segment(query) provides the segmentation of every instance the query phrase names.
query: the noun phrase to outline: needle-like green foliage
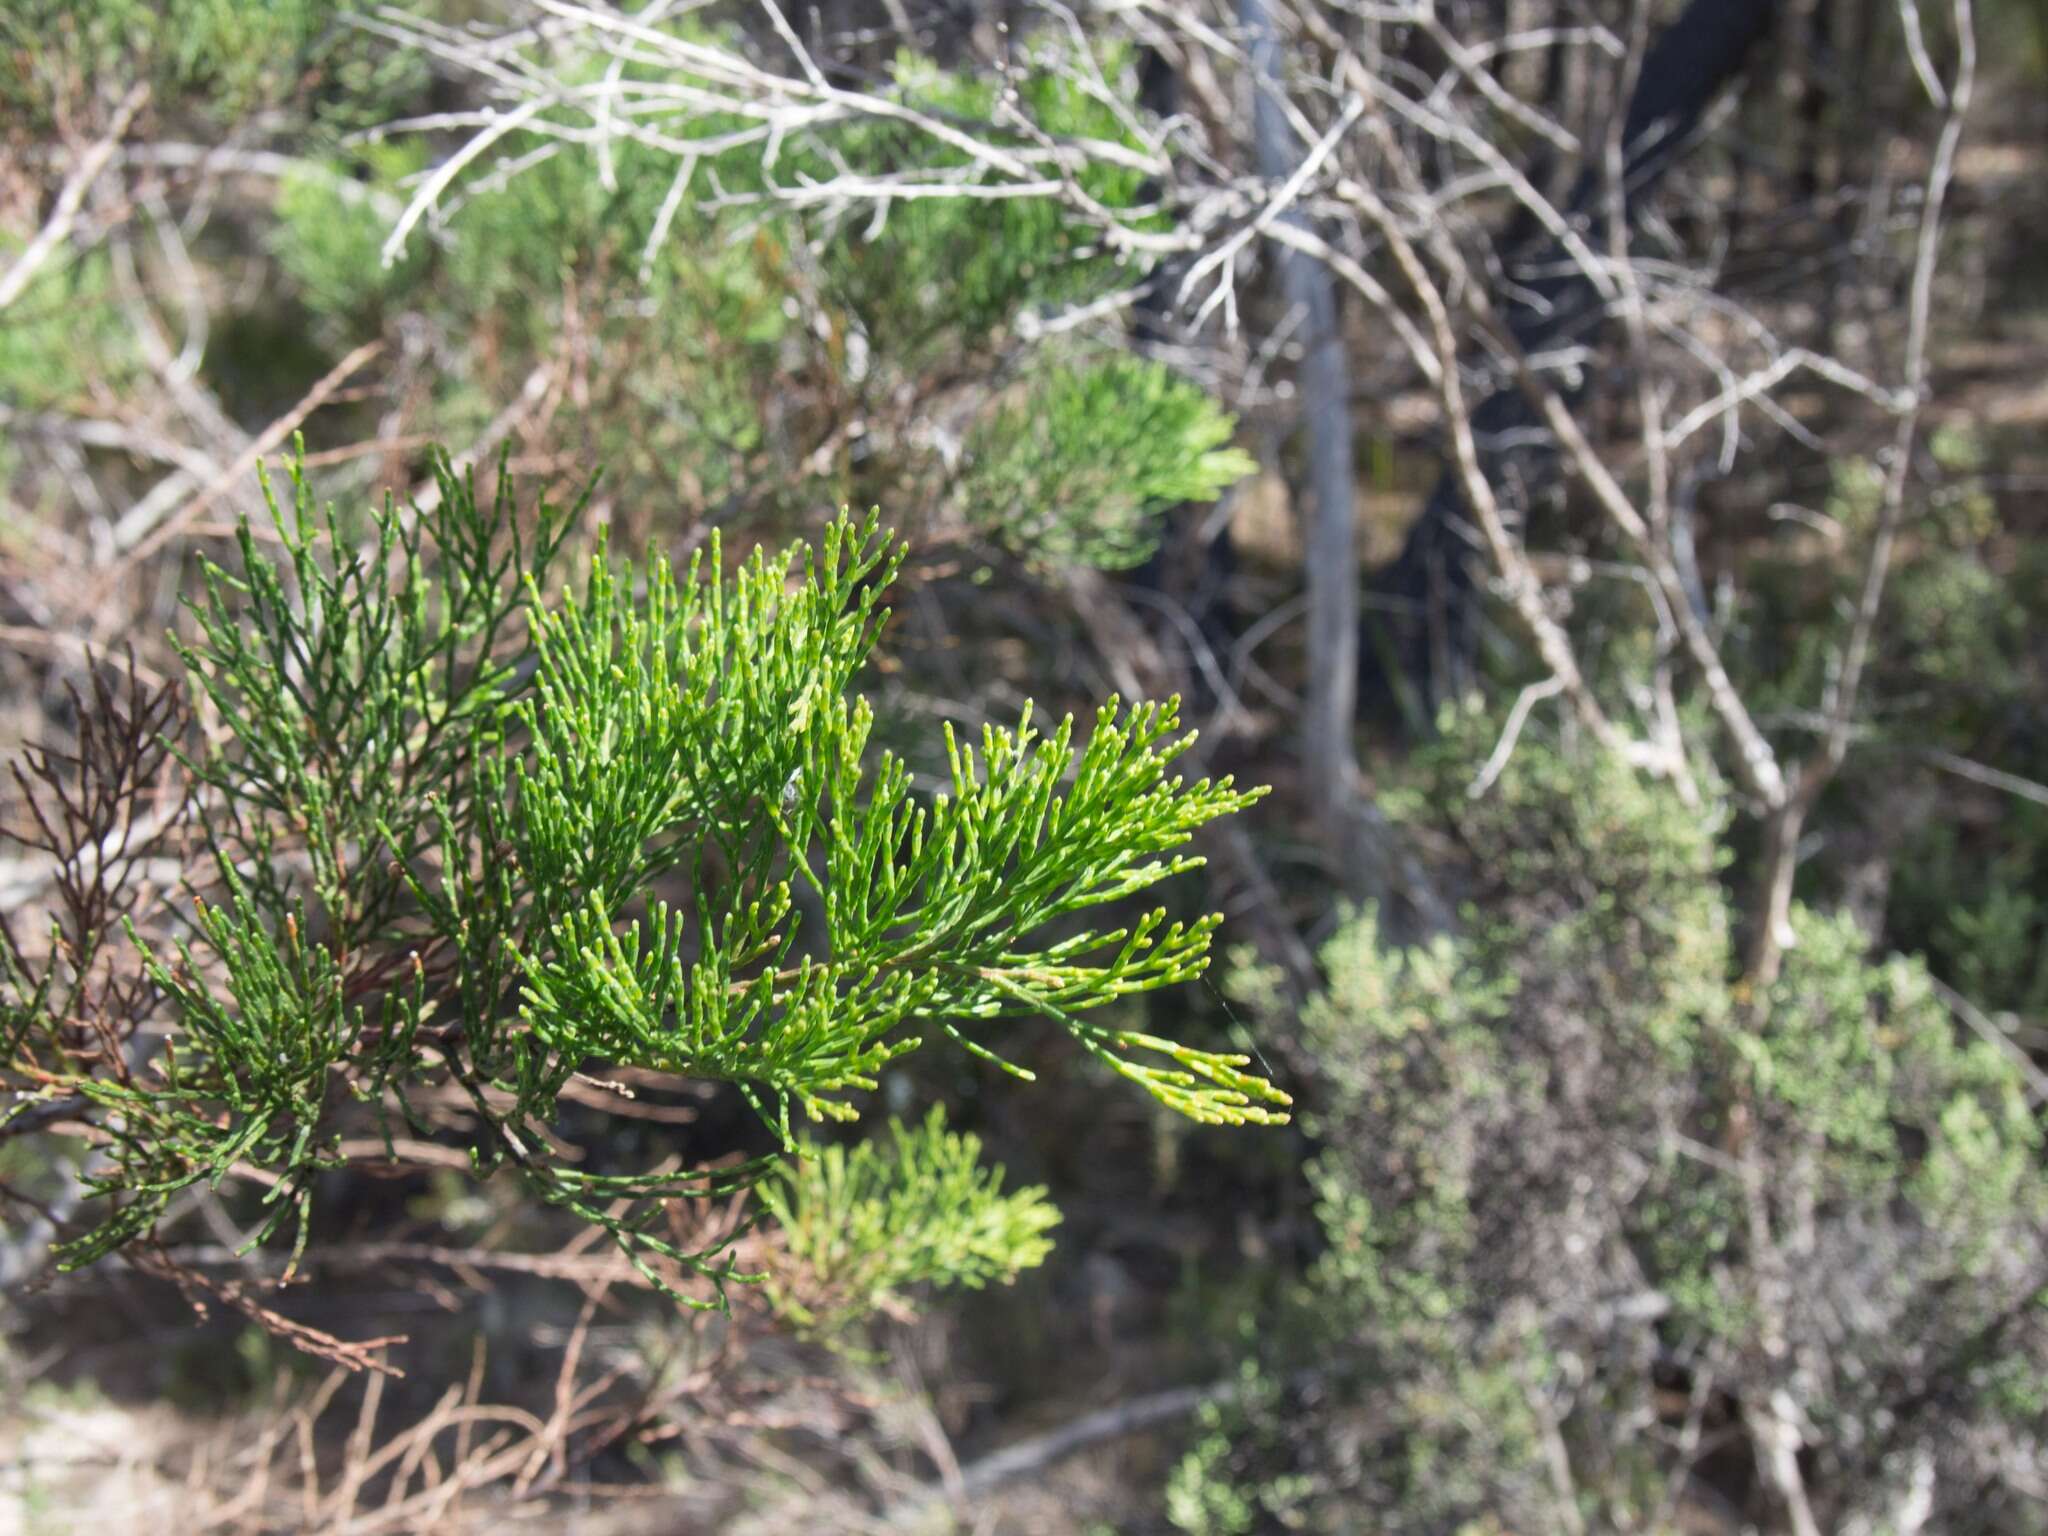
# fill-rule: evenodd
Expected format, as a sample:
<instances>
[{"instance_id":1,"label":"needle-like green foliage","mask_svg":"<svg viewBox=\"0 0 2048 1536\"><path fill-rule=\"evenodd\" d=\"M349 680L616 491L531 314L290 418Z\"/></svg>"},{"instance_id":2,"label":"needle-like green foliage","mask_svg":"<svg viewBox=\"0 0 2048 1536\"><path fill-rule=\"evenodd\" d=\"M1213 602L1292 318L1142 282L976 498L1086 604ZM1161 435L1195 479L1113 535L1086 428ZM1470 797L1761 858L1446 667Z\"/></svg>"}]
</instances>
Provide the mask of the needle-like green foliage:
<instances>
[{"instance_id":1,"label":"needle-like green foliage","mask_svg":"<svg viewBox=\"0 0 2048 1536\"><path fill-rule=\"evenodd\" d=\"M901 1029L923 1020L986 1059L997 1053L967 1033L1019 1015L1054 1018L1115 1069L1195 1119L1226 1123L1273 1119L1274 1091L1229 1057L1088 1023L1078 1016L1119 997L1189 978L1203 967L1214 920L1169 925L1160 911L1108 929L1066 922L1197 864L1179 852L1198 827L1249 802L1226 781L1186 784L1166 767L1192 738L1176 738L1174 705L1104 706L1084 749L1075 747L1071 719L1041 739L1026 712L1015 731L985 727L980 756L947 737L951 791L919 804L905 763L886 751L869 767L870 706L846 693L885 619L876 595L894 576L898 559L874 520L833 523L819 550L753 556L731 579L718 575L717 540L680 581L657 559L637 597L632 573L595 568L583 599L533 614L541 670L533 699L519 708L531 744L514 767L510 837L515 863L534 888L532 919L515 947L524 976L521 1045L543 1078L594 1059L737 1083L788 1142L791 1104L815 1117L851 1118L848 1091L873 1088L882 1065L920 1043ZM657 877L687 869L692 911L625 912ZM798 955L792 884L808 885L825 910L822 953Z\"/></svg>"},{"instance_id":2,"label":"needle-like green foliage","mask_svg":"<svg viewBox=\"0 0 2048 1536\"><path fill-rule=\"evenodd\" d=\"M781 1227L785 1257L770 1277L770 1295L780 1311L805 1326L829 1331L864 1314L902 1301L902 1292L920 1285L980 1287L990 1282L1006 1283L1043 1260L1053 1246L1046 1233L1061 1220L1040 1186L1003 1191L1003 1168L982 1165L978 1137L947 1130L943 1112L935 1106L920 1126L891 1121L889 1142L866 1141L854 1148L804 1146L802 1157L785 1159L760 1187L759 1199Z\"/></svg>"},{"instance_id":3,"label":"needle-like green foliage","mask_svg":"<svg viewBox=\"0 0 2048 1536\"><path fill-rule=\"evenodd\" d=\"M278 561L243 527L238 571L207 562L185 661L220 725L210 749L184 757L209 796L204 821L226 896L198 906L193 942L145 966L171 1020L161 1062L52 1082L104 1110L111 1140L94 1186L112 1210L66 1257L84 1264L151 1230L179 1189L253 1170L276 1206L258 1241L291 1217L302 1245L315 1173L338 1160L341 1117L412 1117L418 1089L453 1083L470 1101L478 1170L513 1164L537 1196L602 1226L664 1290L691 1272L719 1286L733 1274L730 1244L693 1252L660 1217L673 1199L744 1190L779 1165L773 1156L705 1170L617 1171L561 1141L559 1099L575 1078L609 1069L733 1085L791 1153L793 1114L848 1121L885 1066L935 1033L1022 1079L1005 1042L1029 1018L1066 1030L1088 1054L1186 1116L1221 1125L1278 1122L1287 1099L1245 1060L1098 1022L1105 1005L1200 973L1217 919L1175 923L1130 901L1200 861L1185 851L1196 830L1256 798L1224 781L1185 782L1169 765L1186 746L1173 703L1102 707L1090 732L985 727L978 749L945 739L949 779L936 797L920 795L902 758L869 750L873 711L851 688L882 632L902 553L874 519L833 521L819 543L726 566L715 534L680 577L659 556L642 571L598 551L580 590L557 595L549 575L569 519L546 505L522 540L504 478L490 507L444 462L433 506L404 513L388 501L357 535L315 504L296 465L289 506L271 505ZM913 1198L958 1212L978 1200L958 1142L933 1129L900 1145L902 1167L938 1181ZM807 1223L822 1222L816 1190L800 1197Z\"/></svg>"},{"instance_id":4,"label":"needle-like green foliage","mask_svg":"<svg viewBox=\"0 0 2048 1536\"><path fill-rule=\"evenodd\" d=\"M428 804L452 810L459 831L470 825L474 751L499 737L525 656L502 645L517 629L519 573L545 570L558 551L568 519L544 506L530 553L511 514L509 481L501 476L497 503L486 511L446 459L437 459L435 504L409 519L386 501L364 545L353 549L331 506L321 513L296 461L290 466L290 505L281 507L266 474L261 481L282 566L261 553L246 519L238 531L241 572L202 560L203 598L189 605L200 638L178 648L195 683L228 728L224 740L190 767L218 795L224 848L253 864L252 880L270 884L270 855L280 835L300 838L312 871L311 884L338 950L345 953L382 932L403 889L389 859L372 856L380 841L401 861L416 858L429 831Z\"/></svg>"},{"instance_id":5,"label":"needle-like green foliage","mask_svg":"<svg viewBox=\"0 0 2048 1536\"><path fill-rule=\"evenodd\" d=\"M329 1091L344 1084L363 1097L381 1088L385 1070L403 1064L412 1053L408 1019L419 1014L421 977L416 971L410 991L385 994L386 1027L367 1039L364 1009L349 1002L343 972L328 947L307 941L299 914L287 913L281 934L275 933L230 868L231 909L198 905L199 935L224 972L218 990L199 980L191 947L181 942L172 966L146 954L144 969L173 1007L178 1028L151 1080L85 1081L82 1092L111 1112L112 1170L87 1180L100 1194L126 1196L112 1218L64 1250L68 1268L90 1262L151 1228L175 1193L204 1179L217 1186L239 1163L260 1168L274 1179L263 1203L274 1208L244 1246L247 1252L293 1218L296 1256L304 1247L312 1179L321 1169L342 1166L326 1111Z\"/></svg>"},{"instance_id":6,"label":"needle-like green foliage","mask_svg":"<svg viewBox=\"0 0 2048 1536\"><path fill-rule=\"evenodd\" d=\"M1150 360L1118 355L1041 367L1025 384L1013 403L985 414L970 432L962 500L992 537L1036 559L1070 560L1110 569L1138 564L1151 555L1160 508L1187 501L1211 501L1257 468L1250 456L1230 445L1236 421L1201 390Z\"/></svg>"}]
</instances>

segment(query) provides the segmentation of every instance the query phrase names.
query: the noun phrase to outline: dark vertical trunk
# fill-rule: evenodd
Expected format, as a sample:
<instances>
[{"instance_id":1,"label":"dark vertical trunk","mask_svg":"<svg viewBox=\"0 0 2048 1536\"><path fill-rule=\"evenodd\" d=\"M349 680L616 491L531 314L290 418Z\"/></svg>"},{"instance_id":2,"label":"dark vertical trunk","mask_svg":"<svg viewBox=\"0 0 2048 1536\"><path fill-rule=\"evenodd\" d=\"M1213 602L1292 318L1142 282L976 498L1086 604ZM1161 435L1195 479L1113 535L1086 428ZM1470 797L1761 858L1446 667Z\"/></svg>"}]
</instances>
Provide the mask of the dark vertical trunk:
<instances>
[{"instance_id":1,"label":"dark vertical trunk","mask_svg":"<svg viewBox=\"0 0 2048 1536\"><path fill-rule=\"evenodd\" d=\"M1563 37L1556 37L1546 46L1543 64L1543 73L1537 105L1570 131L1581 115L1573 98L1573 61L1577 48ZM1546 195L1554 198L1561 195L1560 170L1553 162L1536 184ZM1546 24L1561 31L1570 22L1561 5L1553 5L1544 18ZM1546 153L1547 162L1558 158Z\"/></svg>"},{"instance_id":2,"label":"dark vertical trunk","mask_svg":"<svg viewBox=\"0 0 2048 1536\"><path fill-rule=\"evenodd\" d=\"M1840 79L1834 43L1837 0L1810 0L1810 11L1804 19L1803 66L1798 107L1800 155L1796 186L1801 201L1816 202L1825 186L1831 185L1828 163L1831 140L1828 130L1828 118L1835 83Z\"/></svg>"}]
</instances>

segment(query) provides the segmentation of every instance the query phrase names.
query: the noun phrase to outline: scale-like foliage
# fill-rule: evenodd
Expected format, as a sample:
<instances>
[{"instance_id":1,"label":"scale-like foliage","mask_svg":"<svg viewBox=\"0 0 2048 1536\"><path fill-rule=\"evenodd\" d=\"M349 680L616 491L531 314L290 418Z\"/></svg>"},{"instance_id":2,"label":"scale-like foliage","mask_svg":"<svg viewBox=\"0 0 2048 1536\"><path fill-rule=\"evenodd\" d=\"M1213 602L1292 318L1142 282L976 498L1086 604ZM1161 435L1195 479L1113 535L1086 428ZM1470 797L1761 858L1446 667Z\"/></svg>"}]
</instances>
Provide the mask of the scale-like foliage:
<instances>
[{"instance_id":1,"label":"scale-like foliage","mask_svg":"<svg viewBox=\"0 0 2048 1536\"><path fill-rule=\"evenodd\" d=\"M520 708L532 745L514 769L513 848L535 891L533 934L519 944L528 1038L562 1063L592 1056L739 1083L787 1135L791 1100L815 1116L847 1117L846 1091L874 1087L876 1069L918 1042L893 1032L922 1018L983 1056L961 1027L1024 1014L1056 1018L1115 1069L1198 1120L1266 1120L1273 1093L1235 1057L1195 1051L1076 1017L1121 996L1186 979L1203 966L1213 921L1168 925L1160 911L1118 928L1055 926L1195 865L1178 851L1199 826L1251 799L1225 782L1186 784L1166 769L1191 738L1174 739L1174 705L1104 706L1085 750L1074 746L1071 719L1042 740L1025 714L1016 730L985 729L980 759L948 737L952 791L919 805L905 764L886 751L869 770L870 707L845 693L884 619L876 596L896 572L891 544L873 520L835 522L790 591L797 550L774 561L757 552L732 579L717 575L717 541L681 582L658 560L640 598L600 560L583 600L534 615L541 667L534 700ZM687 865L696 921L662 906L618 931L624 908L658 876ZM809 885L826 912L823 955L797 956L791 885ZM1169 1069L1128 1059L1132 1050L1166 1054Z\"/></svg>"},{"instance_id":2,"label":"scale-like foliage","mask_svg":"<svg viewBox=\"0 0 2048 1536\"><path fill-rule=\"evenodd\" d=\"M196 684L230 729L226 741L192 767L232 814L224 844L237 856L265 861L282 824L302 837L321 907L343 953L378 933L400 889L388 860L370 856L381 841L402 861L418 855L429 794L467 810L467 762L476 744L496 739L522 657L500 655L519 606L512 575L526 568L527 555L510 515L509 482L501 478L498 505L481 512L468 483L443 459L436 461L437 503L418 518L402 518L389 502L375 518L373 543L351 550L330 506L322 515L297 463L290 468L292 499L281 507L265 474L261 482L285 568L260 553L247 522L239 528L241 573L202 560L205 597L190 605L201 638L179 649ZM544 572L559 547L567 518L544 507L531 556L532 570ZM504 548L495 539L500 525L513 534Z\"/></svg>"},{"instance_id":3,"label":"scale-like foliage","mask_svg":"<svg viewBox=\"0 0 2048 1536\"><path fill-rule=\"evenodd\" d=\"M1235 421L1202 391L1155 362L1120 355L1047 368L1027 383L1018 401L985 414L968 439L970 468L964 477L961 496L979 525L1025 552L1107 568L1135 565L1151 554L1160 509L1182 501L1211 501L1257 467L1247 453L1229 446Z\"/></svg>"},{"instance_id":4,"label":"scale-like foliage","mask_svg":"<svg viewBox=\"0 0 2048 1536\"><path fill-rule=\"evenodd\" d=\"M326 1110L331 1088L345 1082L363 1097L381 1087L382 1073L411 1056L409 1016L418 1016L422 978L415 972L412 995L387 994L384 1027L367 1041L364 1010L348 1000L344 975L333 952L305 936L299 914L288 913L278 934L230 869L231 908L198 905L200 941L218 963L219 985L204 983L190 945L180 943L174 965L146 955L144 969L172 1007L176 1028L161 1065L146 1079L82 1082L83 1095L110 1111L111 1168L86 1182L118 1203L109 1219L64 1250L66 1265L77 1268L151 1229L174 1193L205 1179L216 1187L241 1163L260 1168L274 1178L264 1203L276 1207L246 1244L251 1249L293 1217L296 1255L305 1242L312 1178L322 1169L342 1165Z\"/></svg>"},{"instance_id":5,"label":"scale-like foliage","mask_svg":"<svg viewBox=\"0 0 2048 1536\"><path fill-rule=\"evenodd\" d=\"M1215 1124L1274 1123L1288 1100L1236 1055L1197 1049L1089 1018L1105 1005L1200 973L1216 921L1106 913L1200 861L1184 851L1198 828L1256 798L1223 780L1188 783L1168 770L1185 746L1173 703L1102 707L1091 733L985 728L979 752L948 739L949 788L926 801L899 757L868 752L873 711L849 690L882 632L901 553L875 520L837 519L819 543L725 567L716 535L680 577L660 558L642 572L598 552L581 592L556 596L547 577L569 519L544 504L531 538L520 538L505 477L493 505L443 461L435 505L403 514L388 500L359 535L315 502L296 464L289 504L270 503L278 560L243 526L238 571L207 561L184 660L219 724L211 747L186 759L209 799L205 825L226 899L196 906L196 942L143 963L171 1018L164 1060L142 1071L36 1077L107 1112L111 1159L91 1182L110 1214L65 1254L79 1265L149 1232L178 1190L253 1169L276 1205L257 1241L291 1219L303 1244L314 1174L337 1163L342 1117L410 1115L416 1090L453 1082L471 1101L477 1166L515 1165L536 1195L604 1227L655 1284L732 1277L730 1241L694 1252L658 1220L673 1199L740 1191L779 1165L773 1156L711 1170L607 1171L559 1141L560 1097L573 1079L605 1067L734 1085L792 1152L791 1112L849 1120L885 1065L933 1031L1027 1079L996 1052L1005 1020L1052 1019L1093 1056L1183 1114ZM953 1220L986 1192L962 1171L962 1142L933 1129L900 1144L899 1172L937 1181L903 1198ZM988 1208L1015 1259L1038 1229L1026 1203ZM814 1191L796 1195L810 1224L827 1220ZM805 904L823 913L820 932L797 920Z\"/></svg>"},{"instance_id":6,"label":"scale-like foliage","mask_svg":"<svg viewBox=\"0 0 2048 1536\"><path fill-rule=\"evenodd\" d=\"M1033 560L1127 567L1146 558L1164 505L1212 498L1251 467L1229 444L1232 418L1197 387L1149 360L1025 359L1021 390L1010 390L1020 313L1090 301L1145 274L1053 197L1008 195L1001 176L902 116L826 113L762 144L759 121L718 108L721 80L672 61L747 49L746 33L697 14L645 18L648 39L670 37L679 53L550 57L549 68L677 103L656 140L628 139L588 153L557 127L511 130L453 177L430 218L380 261L395 209L412 197L425 140L370 143L283 182L273 247L327 333L351 337L401 302L475 348L470 365L442 374L434 419L473 431L492 396L568 345L605 363L553 416L558 438L598 444L616 487L660 486L703 508L744 502L754 512L832 501L916 499L949 528L966 523ZM1136 89L1129 49L1106 47L1080 71L1019 55L1001 81L904 55L870 83L879 98L1019 153L1055 140L1104 150L1070 171L1079 192L1142 230L1165 227L1164 210L1145 207L1144 153L1117 98ZM915 185L857 218L810 206L803 192L846 174ZM918 195L928 181L991 195Z\"/></svg>"},{"instance_id":7,"label":"scale-like foliage","mask_svg":"<svg viewBox=\"0 0 2048 1536\"><path fill-rule=\"evenodd\" d=\"M973 342L1008 324L1026 304L1058 305L1083 301L1130 280L1131 272L1086 223L1075 219L1051 197L908 197L888 208L886 220L847 222L824 253L828 279L873 335L892 348L917 349L957 336ZM890 100L965 128L983 142L1010 148L1032 147L1036 135L1106 145L1135 155L1139 148L1117 108L1093 93L1081 74L1017 58L1015 71L1001 80L945 69L908 52L898 55L887 90ZM809 153L789 156L789 168L772 174L784 185L828 178L848 166L882 177L916 166L919 177L985 179L962 151L891 119L875 118L828 126ZM1161 209L1143 207L1144 173L1105 154L1074 171L1077 186L1098 206L1116 210L1135 227L1157 231L1168 223ZM1124 76L1129 50L1110 46L1096 62L1107 80ZM1021 130L1017 113L1033 126Z\"/></svg>"},{"instance_id":8,"label":"scale-like foliage","mask_svg":"<svg viewBox=\"0 0 2048 1536\"><path fill-rule=\"evenodd\" d=\"M827 1329L902 1300L903 1292L919 1285L980 1287L990 1282L1005 1283L1042 1261L1053 1245L1045 1234L1061 1219L1039 1186L1003 1191L1003 1168L982 1166L978 1137L948 1130L937 1107L915 1128L891 1121L889 1143L863 1142L850 1152L842 1146L804 1147L802 1157L784 1160L758 1197L779 1223L786 1256L770 1275L771 1295L780 1311L807 1326Z\"/></svg>"}]
</instances>

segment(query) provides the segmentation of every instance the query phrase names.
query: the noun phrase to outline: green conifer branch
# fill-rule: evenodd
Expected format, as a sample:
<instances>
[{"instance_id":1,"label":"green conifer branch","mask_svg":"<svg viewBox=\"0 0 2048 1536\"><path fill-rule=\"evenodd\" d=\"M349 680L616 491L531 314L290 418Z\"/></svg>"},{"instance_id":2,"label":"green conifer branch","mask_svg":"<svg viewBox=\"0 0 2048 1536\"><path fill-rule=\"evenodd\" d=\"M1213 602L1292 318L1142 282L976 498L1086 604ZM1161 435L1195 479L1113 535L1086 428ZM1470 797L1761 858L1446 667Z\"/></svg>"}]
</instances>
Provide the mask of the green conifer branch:
<instances>
[{"instance_id":1,"label":"green conifer branch","mask_svg":"<svg viewBox=\"0 0 2048 1536\"><path fill-rule=\"evenodd\" d=\"M980 1287L991 1282L1006 1283L1042 1261L1053 1245L1046 1234L1061 1219L1041 1186L1003 1191L1004 1169L982 1165L978 1137L947 1130L943 1111L935 1106L919 1126L891 1120L889 1142L867 1141L850 1150L840 1145L803 1146L801 1156L782 1159L759 1190L759 1201L775 1219L783 1238L784 1258L768 1275L770 1299L780 1312L805 1326L829 1332L874 1309L902 1301L902 1292L917 1285Z\"/></svg>"},{"instance_id":2,"label":"green conifer branch","mask_svg":"<svg viewBox=\"0 0 2048 1536\"><path fill-rule=\"evenodd\" d=\"M226 900L197 906L193 941L140 960L173 1020L161 1062L60 1083L102 1110L110 1162L91 1182L109 1214L62 1253L74 1268L150 1232L179 1189L249 1173L270 1185L258 1242L289 1225L303 1246L315 1174L339 1162L339 1117L351 1099L417 1121L408 1092L439 1080L460 1086L481 1124L470 1149L479 1172L511 1162L537 1196L603 1228L652 1282L740 1280L728 1236L702 1253L677 1245L656 1222L669 1201L754 1187L780 1166L772 1158L715 1170L591 1171L570 1165L549 1132L571 1079L605 1065L733 1084L794 1154L791 1116L850 1121L884 1069L934 1032L1008 1071L997 1027L1032 1016L1064 1026L1088 1054L1179 1112L1208 1123L1274 1123L1288 1100L1243 1059L1093 1022L1090 1012L1202 972L1217 918L1170 923L1162 909L1103 926L1090 917L1200 863L1184 851L1195 831L1258 795L1168 771L1188 745L1173 702L1102 706L1084 744L1069 718L1043 737L1026 708L1014 728L984 727L978 749L946 736L948 787L926 798L894 752L869 753L873 708L851 690L882 632L903 552L875 517L835 519L819 541L725 567L716 535L680 576L659 556L641 571L598 550L580 592L552 597L548 578L571 518L548 505L523 541L502 473L495 505L437 458L437 505L405 516L387 500L356 543L293 463L287 501L264 489L279 556L239 529L240 569L205 562L185 663L221 725L210 747L182 758L219 806L206 825ZM964 1203L980 1188L936 1126L898 1149ZM823 908L822 932L804 935L793 893L800 882ZM35 1000L11 985L9 1038L26 1033Z\"/></svg>"}]
</instances>

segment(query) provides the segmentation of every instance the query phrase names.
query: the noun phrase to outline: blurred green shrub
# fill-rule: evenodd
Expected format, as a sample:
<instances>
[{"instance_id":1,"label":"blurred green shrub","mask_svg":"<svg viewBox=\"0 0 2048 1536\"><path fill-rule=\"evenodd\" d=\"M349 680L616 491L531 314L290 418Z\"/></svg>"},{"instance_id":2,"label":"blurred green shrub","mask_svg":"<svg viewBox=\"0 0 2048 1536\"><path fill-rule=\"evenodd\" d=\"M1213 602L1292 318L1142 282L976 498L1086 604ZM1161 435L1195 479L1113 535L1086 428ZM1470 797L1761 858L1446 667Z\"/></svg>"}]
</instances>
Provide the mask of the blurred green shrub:
<instances>
[{"instance_id":1,"label":"blurred green shrub","mask_svg":"<svg viewBox=\"0 0 2048 1536\"><path fill-rule=\"evenodd\" d=\"M1943 1530L2007 1530L1968 1490L1997 1475L2006 1446L2043 1444L2048 1337L2040 1305L2048 1269L2048 1186L2040 1118L2009 1055L1958 1028L1916 960L1873 957L1854 923L1796 909L1797 942L1768 991L1751 996L1731 964L1718 820L1612 763L1525 738L1489 794L1465 793L1495 727L1472 715L1419 757L1399 809L1462 855L1470 900L1460 932L1408 950L1382 946L1369 913L1350 921L1322 951L1328 985L1301 1017L1321 1078L1309 1127L1323 1148L1311 1168L1325 1246L1285 1322L1262 1330L1256 1358L1272 1380L1306 1364L1318 1390L1251 1398L1200 1438L1172 1484L1176 1520L1188 1532L1674 1529L1687 1475L1652 1424L1674 1427L1674 1390L1741 1406L1786 1393L1802 1428L1807 1484L1829 1527L1892 1507L1914 1453L1937 1455L1956 1477L1937 1504ZM1257 1011L1278 1008L1277 979L1241 966L1231 987ZM1941 1393L1942 1423L1912 1416L1921 1391Z\"/></svg>"}]
</instances>

